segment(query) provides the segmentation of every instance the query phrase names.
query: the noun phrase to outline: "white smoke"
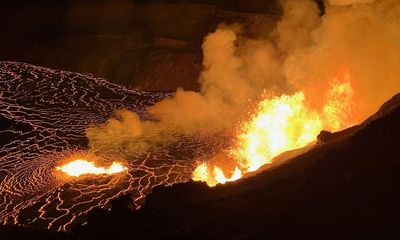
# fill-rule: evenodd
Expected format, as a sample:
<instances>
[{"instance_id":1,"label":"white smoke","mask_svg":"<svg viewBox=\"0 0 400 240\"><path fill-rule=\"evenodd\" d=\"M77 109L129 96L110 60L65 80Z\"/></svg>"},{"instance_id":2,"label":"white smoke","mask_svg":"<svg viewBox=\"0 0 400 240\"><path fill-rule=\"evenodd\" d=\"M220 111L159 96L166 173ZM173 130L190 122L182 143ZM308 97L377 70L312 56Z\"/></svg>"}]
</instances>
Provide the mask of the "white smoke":
<instances>
[{"instance_id":1,"label":"white smoke","mask_svg":"<svg viewBox=\"0 0 400 240\"><path fill-rule=\"evenodd\" d=\"M201 88L200 93L178 89L173 98L165 99L148 109L155 117L157 122L141 121L133 112L118 112L117 117L100 126L91 127L86 131L92 148L127 148L134 151L175 140L169 135L203 132L215 132L232 128L246 112L250 104L254 103L265 91L274 94L290 93L296 90L308 91L315 95L314 104L318 105L318 92L324 90L340 69L350 70L359 112L357 118L361 120L371 114L387 99L400 90L400 1L396 0L371 1L367 0L330 0L325 9L325 14L321 17L316 3L311 0L282 0L283 14L272 32L268 32L259 26L252 26L260 32L259 38L247 38L244 30L237 26L221 25L217 30L206 37L203 44L203 71L200 78Z\"/></svg>"}]
</instances>

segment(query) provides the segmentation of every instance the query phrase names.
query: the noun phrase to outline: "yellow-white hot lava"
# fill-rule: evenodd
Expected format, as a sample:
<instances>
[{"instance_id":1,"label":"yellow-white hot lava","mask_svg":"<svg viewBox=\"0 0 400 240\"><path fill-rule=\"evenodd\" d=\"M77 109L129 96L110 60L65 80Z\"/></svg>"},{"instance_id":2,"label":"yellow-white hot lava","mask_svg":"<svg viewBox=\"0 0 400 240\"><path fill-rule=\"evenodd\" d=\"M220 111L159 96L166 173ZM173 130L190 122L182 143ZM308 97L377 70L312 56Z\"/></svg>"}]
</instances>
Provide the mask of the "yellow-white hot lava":
<instances>
[{"instance_id":1,"label":"yellow-white hot lava","mask_svg":"<svg viewBox=\"0 0 400 240\"><path fill-rule=\"evenodd\" d=\"M315 140L322 129L326 129L332 131L336 131L352 125L354 121L353 107L354 105L354 94L351 84L351 77L349 72L345 72L333 80L329 88L325 94L325 99L318 100L324 103L321 109L314 109L306 105L306 95L302 90L291 95L285 95L265 98L260 102L248 121L242 123L237 137L235 146L232 147L225 158L231 160L231 164L225 164L217 160L211 163L202 163L197 166L193 173L192 179L196 181L204 181L210 186L214 186L218 184L234 181L242 177L244 173L257 171L261 166L272 162L273 158L286 151L303 147ZM226 172L229 177L226 177Z\"/></svg>"},{"instance_id":2,"label":"yellow-white hot lava","mask_svg":"<svg viewBox=\"0 0 400 240\"><path fill-rule=\"evenodd\" d=\"M122 165L123 164L117 162L113 162L108 168L102 167L98 167L92 162L82 159L78 159L56 168L56 169L70 176L76 177L87 174L92 174L96 175L103 174L114 174L122 172L128 169Z\"/></svg>"}]
</instances>

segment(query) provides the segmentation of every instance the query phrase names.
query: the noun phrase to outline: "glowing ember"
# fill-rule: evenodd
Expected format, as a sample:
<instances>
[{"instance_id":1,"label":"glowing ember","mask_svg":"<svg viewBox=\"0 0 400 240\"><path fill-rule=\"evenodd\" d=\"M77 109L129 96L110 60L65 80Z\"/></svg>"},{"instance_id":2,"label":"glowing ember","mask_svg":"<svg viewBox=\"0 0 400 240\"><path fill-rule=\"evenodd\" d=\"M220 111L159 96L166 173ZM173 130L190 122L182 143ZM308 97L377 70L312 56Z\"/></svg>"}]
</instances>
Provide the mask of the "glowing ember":
<instances>
[{"instance_id":1,"label":"glowing ember","mask_svg":"<svg viewBox=\"0 0 400 240\"><path fill-rule=\"evenodd\" d=\"M323 113L325 118L326 128L335 131L340 130L346 127L354 124L355 115L353 111L355 104L353 98L354 92L351 86L350 81L350 74L347 72L345 72L341 83L339 79L335 79L328 92L325 106L323 108Z\"/></svg>"},{"instance_id":2,"label":"glowing ember","mask_svg":"<svg viewBox=\"0 0 400 240\"><path fill-rule=\"evenodd\" d=\"M62 166L57 167L56 169L61 171L67 174L67 175L77 177L81 175L88 174L93 174L97 175L102 174L112 174L119 173L128 169L121 164L122 163L113 162L111 166L107 168L103 167L96 167L94 163L86 160L81 159L77 159Z\"/></svg>"},{"instance_id":3,"label":"glowing ember","mask_svg":"<svg viewBox=\"0 0 400 240\"><path fill-rule=\"evenodd\" d=\"M262 166L271 162L273 158L286 151L303 147L315 140L322 129L337 131L352 124L350 120L354 103L353 98L353 90L350 83L350 76L347 72L339 80L335 78L326 94L325 104L319 111L307 107L305 94L300 91L292 95L283 95L278 97L266 98L259 103L256 111L248 122L243 123L237 137L236 144L230 151L226 158L233 159L235 168L230 178L226 178L224 172L230 171L223 168L202 163L198 165L193 174L193 180L206 182L210 186L214 186L219 183L223 184L230 181L234 181L242 177L244 173L256 171Z\"/></svg>"}]
</instances>

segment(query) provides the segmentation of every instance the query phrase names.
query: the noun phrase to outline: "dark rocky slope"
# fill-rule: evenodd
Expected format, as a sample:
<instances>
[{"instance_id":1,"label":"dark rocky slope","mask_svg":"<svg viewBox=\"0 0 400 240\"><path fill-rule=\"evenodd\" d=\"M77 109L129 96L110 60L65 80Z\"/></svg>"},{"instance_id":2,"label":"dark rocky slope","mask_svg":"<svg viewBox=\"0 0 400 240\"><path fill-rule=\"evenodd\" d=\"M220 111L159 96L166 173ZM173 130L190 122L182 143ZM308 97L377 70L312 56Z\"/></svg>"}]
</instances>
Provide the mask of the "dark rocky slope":
<instances>
[{"instance_id":1,"label":"dark rocky slope","mask_svg":"<svg viewBox=\"0 0 400 240\"><path fill-rule=\"evenodd\" d=\"M297 237L326 238L400 237L398 222L400 195L398 191L400 184L400 154L399 150L400 128L400 95L397 95L384 105L379 112L358 127L353 128L353 132L346 137L340 136L335 140L335 134L329 143L321 144L310 151L272 170L267 170L256 175L231 184L210 188L203 184L192 182L154 189L141 210L134 212L129 211L129 196L115 200L111 212L97 210L90 212L87 226L75 230L73 237L83 239L124 239L128 236L139 239L260 239Z\"/></svg>"},{"instance_id":2,"label":"dark rocky slope","mask_svg":"<svg viewBox=\"0 0 400 240\"><path fill-rule=\"evenodd\" d=\"M201 43L208 32L213 31L221 22L250 24L254 19L272 27L275 16L280 15L276 0L242 0L238 1L224 0L211 1L201 0L120 0L116 1L106 0L95 1L91 0L78 1L70 0L53 1L45 0L34 1L24 0L12 0L2 3L0 10L0 60L9 60L27 62L42 66L92 74L129 87L145 90L168 91L181 87L191 90L198 90L199 86L197 81L202 65Z\"/></svg>"}]
</instances>

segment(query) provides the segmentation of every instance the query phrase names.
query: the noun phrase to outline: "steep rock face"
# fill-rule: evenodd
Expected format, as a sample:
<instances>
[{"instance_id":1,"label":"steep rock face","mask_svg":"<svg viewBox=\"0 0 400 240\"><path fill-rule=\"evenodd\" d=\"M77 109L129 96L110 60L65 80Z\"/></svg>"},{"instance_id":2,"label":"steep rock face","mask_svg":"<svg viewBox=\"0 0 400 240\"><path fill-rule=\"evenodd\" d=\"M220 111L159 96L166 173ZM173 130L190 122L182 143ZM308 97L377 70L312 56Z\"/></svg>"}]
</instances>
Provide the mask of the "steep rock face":
<instances>
[{"instance_id":1,"label":"steep rock face","mask_svg":"<svg viewBox=\"0 0 400 240\"><path fill-rule=\"evenodd\" d=\"M237 1L220 0L210 3L201 0L171 1L88 1L39 1L33 4L26 0L12 1L0 9L0 60L10 60L27 62L49 67L93 74L135 89L165 91L183 87L189 90L198 90L199 86L197 82L202 65L201 44L207 33L215 29L220 22L232 23L234 22L247 23L255 19L263 21L272 26L275 17L279 13L276 1L245 0Z\"/></svg>"},{"instance_id":2,"label":"steep rock face","mask_svg":"<svg viewBox=\"0 0 400 240\"><path fill-rule=\"evenodd\" d=\"M166 91L171 90L171 86L178 87L185 89L198 90L200 86L199 82L197 80L200 74L202 68L201 65L202 56L200 51L179 51L173 52L166 50L160 50L156 51L152 51L146 59L141 73L130 87L137 87L151 91Z\"/></svg>"},{"instance_id":3,"label":"steep rock face","mask_svg":"<svg viewBox=\"0 0 400 240\"><path fill-rule=\"evenodd\" d=\"M256 239L298 237L343 237L347 238L370 237L400 237L396 218L400 212L398 189L400 185L400 153L398 147L400 136L400 105L398 101L398 94L380 108L373 120L367 120L345 137L340 136L334 141L316 146L315 148L274 169L264 171L255 176L232 183L209 189L205 184L192 182L157 188L148 197L142 209L129 215L122 215L113 210L105 214L104 221L118 223L102 231L103 238L130 235L145 239ZM96 224L90 221L85 229L76 229L74 236L94 237L99 235Z\"/></svg>"}]
</instances>

